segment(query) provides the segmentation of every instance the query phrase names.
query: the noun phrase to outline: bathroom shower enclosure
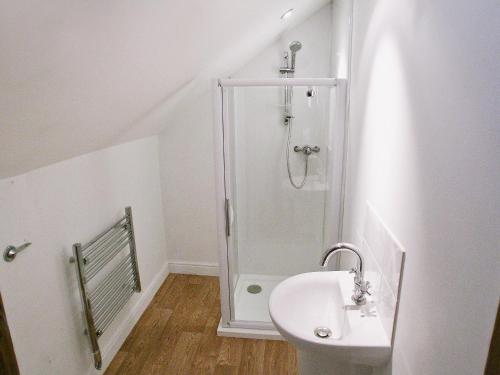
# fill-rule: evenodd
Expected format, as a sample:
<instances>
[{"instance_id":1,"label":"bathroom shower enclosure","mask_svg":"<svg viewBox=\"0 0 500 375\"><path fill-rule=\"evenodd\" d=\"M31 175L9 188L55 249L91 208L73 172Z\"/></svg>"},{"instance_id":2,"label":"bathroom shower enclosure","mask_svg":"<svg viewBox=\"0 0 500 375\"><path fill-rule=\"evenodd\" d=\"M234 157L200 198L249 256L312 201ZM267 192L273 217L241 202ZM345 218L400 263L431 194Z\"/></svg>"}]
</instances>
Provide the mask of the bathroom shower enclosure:
<instances>
[{"instance_id":1,"label":"bathroom shower enclosure","mask_svg":"<svg viewBox=\"0 0 500 375\"><path fill-rule=\"evenodd\" d=\"M344 163L345 117L347 90L346 80L331 78L284 78L269 79L220 79L214 83L215 134L217 177L217 211L221 298L221 319L218 334L245 337L272 337L277 335L268 313L268 302L271 291L279 282L292 275L319 270L319 259L323 251L340 239L341 227Z\"/></svg>"}]
</instances>

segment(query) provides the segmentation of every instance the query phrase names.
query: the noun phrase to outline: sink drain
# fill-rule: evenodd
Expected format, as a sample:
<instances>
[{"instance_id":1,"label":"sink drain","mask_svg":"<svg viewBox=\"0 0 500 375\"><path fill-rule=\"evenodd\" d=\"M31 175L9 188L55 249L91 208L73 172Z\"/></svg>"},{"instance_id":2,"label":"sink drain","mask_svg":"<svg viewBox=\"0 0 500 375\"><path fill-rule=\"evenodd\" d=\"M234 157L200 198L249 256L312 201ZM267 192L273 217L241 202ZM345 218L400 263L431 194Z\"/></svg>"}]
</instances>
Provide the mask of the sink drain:
<instances>
[{"instance_id":1,"label":"sink drain","mask_svg":"<svg viewBox=\"0 0 500 375\"><path fill-rule=\"evenodd\" d=\"M253 294L257 294L261 292L262 291L262 287L261 286L256 284L253 284L247 287L247 292Z\"/></svg>"},{"instance_id":2,"label":"sink drain","mask_svg":"<svg viewBox=\"0 0 500 375\"><path fill-rule=\"evenodd\" d=\"M314 329L314 334L318 337L324 339L329 337L332 335L332 331L329 328L325 327L318 327Z\"/></svg>"}]
</instances>

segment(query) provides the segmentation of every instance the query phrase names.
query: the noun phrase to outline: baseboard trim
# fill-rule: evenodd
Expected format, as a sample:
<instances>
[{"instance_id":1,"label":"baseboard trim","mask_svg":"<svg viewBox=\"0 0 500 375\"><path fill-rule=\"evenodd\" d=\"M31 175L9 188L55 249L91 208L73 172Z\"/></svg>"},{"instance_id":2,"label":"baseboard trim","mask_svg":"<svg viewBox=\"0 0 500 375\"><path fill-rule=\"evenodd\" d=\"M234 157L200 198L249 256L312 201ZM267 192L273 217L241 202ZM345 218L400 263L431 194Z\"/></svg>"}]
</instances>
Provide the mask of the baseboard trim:
<instances>
[{"instance_id":1,"label":"baseboard trim","mask_svg":"<svg viewBox=\"0 0 500 375\"><path fill-rule=\"evenodd\" d=\"M167 262L157 274L147 289L141 293L141 298L136 303L130 311L127 317L120 325L106 346L101 349L103 360L103 365L102 370L97 370L93 368L89 371L89 375L102 375L113 359L139 319L151 302L154 296L165 280L169 273L169 265Z\"/></svg>"},{"instance_id":2,"label":"baseboard trim","mask_svg":"<svg viewBox=\"0 0 500 375\"><path fill-rule=\"evenodd\" d=\"M219 276L219 267L217 263L190 262L175 261L171 261L169 264L169 270L171 273L190 274L194 275Z\"/></svg>"}]
</instances>

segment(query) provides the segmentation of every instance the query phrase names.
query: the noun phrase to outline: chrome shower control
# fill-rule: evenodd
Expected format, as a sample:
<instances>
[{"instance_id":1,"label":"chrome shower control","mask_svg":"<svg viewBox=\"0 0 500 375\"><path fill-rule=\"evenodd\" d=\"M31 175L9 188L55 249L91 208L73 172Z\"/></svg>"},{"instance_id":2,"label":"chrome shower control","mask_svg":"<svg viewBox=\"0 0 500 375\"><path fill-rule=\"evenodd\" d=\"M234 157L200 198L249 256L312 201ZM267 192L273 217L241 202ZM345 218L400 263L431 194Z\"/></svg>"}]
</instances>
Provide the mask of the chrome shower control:
<instances>
[{"instance_id":1,"label":"chrome shower control","mask_svg":"<svg viewBox=\"0 0 500 375\"><path fill-rule=\"evenodd\" d=\"M294 151L297 152L302 152L306 155L310 155L313 153L317 153L320 151L320 147L316 146L313 146L305 145L301 147L296 145L295 147L294 145Z\"/></svg>"}]
</instances>

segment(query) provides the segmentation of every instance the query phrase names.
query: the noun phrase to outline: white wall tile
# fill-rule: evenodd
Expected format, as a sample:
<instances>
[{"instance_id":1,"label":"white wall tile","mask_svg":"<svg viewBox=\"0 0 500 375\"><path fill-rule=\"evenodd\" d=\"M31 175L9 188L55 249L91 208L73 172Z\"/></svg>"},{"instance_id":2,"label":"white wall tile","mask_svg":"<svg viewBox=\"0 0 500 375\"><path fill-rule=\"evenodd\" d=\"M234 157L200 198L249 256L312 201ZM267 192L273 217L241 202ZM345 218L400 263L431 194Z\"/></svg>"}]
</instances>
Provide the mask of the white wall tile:
<instances>
[{"instance_id":1,"label":"white wall tile","mask_svg":"<svg viewBox=\"0 0 500 375\"><path fill-rule=\"evenodd\" d=\"M365 264L365 277L371 284L381 321L388 337L391 339L396 316L396 310L401 273L403 268L404 254L404 250L398 241L383 222L371 204L367 201L366 206L362 232L360 236L361 250L364 256Z\"/></svg>"}]
</instances>

